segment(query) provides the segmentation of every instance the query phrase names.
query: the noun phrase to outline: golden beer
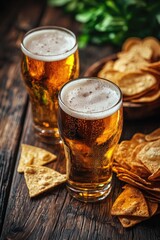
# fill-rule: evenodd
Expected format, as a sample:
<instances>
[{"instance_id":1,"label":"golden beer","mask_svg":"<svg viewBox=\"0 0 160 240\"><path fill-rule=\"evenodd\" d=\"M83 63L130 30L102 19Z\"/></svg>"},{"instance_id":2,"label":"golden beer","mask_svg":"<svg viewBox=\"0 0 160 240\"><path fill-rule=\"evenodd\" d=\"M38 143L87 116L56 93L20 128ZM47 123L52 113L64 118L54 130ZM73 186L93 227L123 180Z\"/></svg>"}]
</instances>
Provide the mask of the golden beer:
<instances>
[{"instance_id":1,"label":"golden beer","mask_svg":"<svg viewBox=\"0 0 160 240\"><path fill-rule=\"evenodd\" d=\"M21 48L24 54L21 66L22 74L26 87L28 91L31 103L33 119L34 126L36 131L39 135L43 136L51 140L56 141L57 138L53 138L58 136L57 117L58 97L58 93L63 84L72 79L78 77L79 73L79 62L78 49L75 35L70 31L66 29L58 27L40 27L30 31L25 35L21 45Z\"/></svg>"},{"instance_id":2,"label":"golden beer","mask_svg":"<svg viewBox=\"0 0 160 240\"><path fill-rule=\"evenodd\" d=\"M66 166L68 179L67 184L68 189L72 196L80 200L88 202L96 201L105 198L109 193L111 189L112 171L112 155L115 147L119 140L121 134L123 118L122 115L122 96L118 87L114 84L106 80L97 78L82 78L70 82L63 86L59 94L59 101L58 122L60 135L64 144L65 153L67 162Z\"/></svg>"}]
</instances>

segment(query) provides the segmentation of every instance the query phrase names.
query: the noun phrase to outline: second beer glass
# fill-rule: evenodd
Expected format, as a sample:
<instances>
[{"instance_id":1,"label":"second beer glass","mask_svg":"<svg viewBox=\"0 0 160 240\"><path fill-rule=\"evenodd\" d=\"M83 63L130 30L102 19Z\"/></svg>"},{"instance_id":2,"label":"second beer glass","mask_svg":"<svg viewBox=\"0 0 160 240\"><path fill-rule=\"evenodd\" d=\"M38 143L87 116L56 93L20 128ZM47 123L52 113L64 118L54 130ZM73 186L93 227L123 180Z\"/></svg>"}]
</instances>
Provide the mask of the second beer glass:
<instances>
[{"instance_id":1,"label":"second beer glass","mask_svg":"<svg viewBox=\"0 0 160 240\"><path fill-rule=\"evenodd\" d=\"M97 201L106 197L110 193L112 176L112 155L121 135L123 119L122 114L122 95L120 89L112 82L102 79L92 77L94 78L80 78L69 82L62 87L59 94L59 107L58 116L59 132L64 144L65 153L67 162L66 166L67 170L67 187L72 196L82 201L89 202Z\"/></svg>"},{"instance_id":2,"label":"second beer glass","mask_svg":"<svg viewBox=\"0 0 160 240\"><path fill-rule=\"evenodd\" d=\"M39 136L41 136L44 141L57 142L59 135L58 131L57 122L58 92L62 85L68 81L75 78L79 76L79 64L78 49L75 35L70 31L64 28L58 27L54 27L51 26L47 27L41 27L34 29L30 31L25 35L21 44L21 48L23 53L23 58L21 67L22 69L22 75L29 94L31 103L34 127Z\"/></svg>"}]
</instances>

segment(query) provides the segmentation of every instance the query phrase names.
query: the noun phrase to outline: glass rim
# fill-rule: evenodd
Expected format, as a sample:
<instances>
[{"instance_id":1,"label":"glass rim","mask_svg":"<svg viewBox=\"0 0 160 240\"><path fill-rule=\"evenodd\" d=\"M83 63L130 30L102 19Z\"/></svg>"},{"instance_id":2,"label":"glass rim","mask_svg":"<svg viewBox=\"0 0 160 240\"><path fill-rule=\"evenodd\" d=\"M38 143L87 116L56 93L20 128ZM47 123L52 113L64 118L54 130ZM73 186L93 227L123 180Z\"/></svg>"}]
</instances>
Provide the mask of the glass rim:
<instances>
[{"instance_id":1,"label":"glass rim","mask_svg":"<svg viewBox=\"0 0 160 240\"><path fill-rule=\"evenodd\" d=\"M25 33L25 35L24 35L20 45L21 47L22 52L27 56L33 59L35 59L41 61L47 61L49 62L54 61L61 60L66 58L72 54L77 51L78 45L76 35L70 30L66 28L58 26L41 26L32 29ZM65 32L72 36L75 41L75 44L68 50L63 53L57 54L45 55L47 54L40 54L34 53L28 49L26 47L24 42L27 37L28 36L33 33L35 32L49 30L49 29L54 30L58 29L57 30Z\"/></svg>"},{"instance_id":2,"label":"glass rim","mask_svg":"<svg viewBox=\"0 0 160 240\"><path fill-rule=\"evenodd\" d=\"M58 99L59 107L61 107L61 109L68 114L76 118L78 118L89 120L96 120L111 116L113 114L121 108L123 101L123 97L121 89L114 83L107 79L102 78L98 77L84 77L86 76L77 78L65 83L59 91L58 95ZM92 112L89 112L76 110L66 105L62 98L62 92L65 87L73 82L77 81L86 80L101 80L107 82L115 88L119 93L119 97L115 104L110 107L106 109ZM109 112L107 111L110 111L110 114L107 115L103 113ZM69 110L70 113L67 111L63 110L64 108ZM87 118L87 116L91 116L88 119ZM96 116L93 115L97 114L96 115ZM77 115L77 117L74 116ZM71 114L72 113L74 114Z\"/></svg>"}]
</instances>

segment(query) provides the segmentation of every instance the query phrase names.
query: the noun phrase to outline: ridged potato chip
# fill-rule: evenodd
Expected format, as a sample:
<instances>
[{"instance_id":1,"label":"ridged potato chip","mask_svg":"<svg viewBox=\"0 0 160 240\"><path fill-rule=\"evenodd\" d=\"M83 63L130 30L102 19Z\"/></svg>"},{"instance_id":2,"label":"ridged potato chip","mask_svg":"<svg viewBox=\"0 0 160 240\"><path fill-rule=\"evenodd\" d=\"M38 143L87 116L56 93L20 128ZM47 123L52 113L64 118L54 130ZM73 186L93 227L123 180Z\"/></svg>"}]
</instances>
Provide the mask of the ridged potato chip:
<instances>
[{"instance_id":1,"label":"ridged potato chip","mask_svg":"<svg viewBox=\"0 0 160 240\"><path fill-rule=\"evenodd\" d=\"M102 68L96 76L102 77L108 79L112 81L118 85L122 91L124 98L124 106L137 107L142 107L150 103L155 103L160 102L160 95L159 91L160 87L160 44L159 40L153 37L147 37L142 39L135 37L131 37L126 40L122 46L122 50L117 53L117 58L113 61L109 60Z\"/></svg>"},{"instance_id":2,"label":"ridged potato chip","mask_svg":"<svg viewBox=\"0 0 160 240\"><path fill-rule=\"evenodd\" d=\"M160 203L160 128L158 128L153 131L147 134L142 133L138 133L134 134L130 140L125 140L118 144L113 155L114 160L112 168L118 178L118 179L141 191L144 197L147 202L149 210L149 217L137 216L133 214L124 215L120 210L118 217L123 227L131 227L140 222L145 220L154 215L157 214L157 210ZM135 199L133 199L133 203L129 201L130 206L134 206ZM124 193L124 199L126 196L126 202L129 197ZM111 213L115 215L115 208ZM149 204L152 200L153 205ZM114 203L113 206L117 206Z\"/></svg>"},{"instance_id":3,"label":"ridged potato chip","mask_svg":"<svg viewBox=\"0 0 160 240\"><path fill-rule=\"evenodd\" d=\"M155 86L157 82L155 77L153 75L146 73L140 73L136 72L138 73L129 73L124 75L118 80L118 84L122 91L125 97L126 96L132 96L137 94L142 95L148 91L153 87Z\"/></svg>"}]
</instances>

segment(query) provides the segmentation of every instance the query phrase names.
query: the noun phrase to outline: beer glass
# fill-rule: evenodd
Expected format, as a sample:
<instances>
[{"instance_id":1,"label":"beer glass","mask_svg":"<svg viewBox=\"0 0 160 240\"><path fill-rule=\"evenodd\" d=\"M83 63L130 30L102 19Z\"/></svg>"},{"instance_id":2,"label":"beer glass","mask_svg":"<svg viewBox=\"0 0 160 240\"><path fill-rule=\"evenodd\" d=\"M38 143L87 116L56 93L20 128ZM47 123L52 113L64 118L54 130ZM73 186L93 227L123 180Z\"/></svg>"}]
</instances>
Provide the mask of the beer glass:
<instances>
[{"instance_id":1,"label":"beer glass","mask_svg":"<svg viewBox=\"0 0 160 240\"><path fill-rule=\"evenodd\" d=\"M61 27L51 26L45 27L40 27L33 29L26 34L23 39L21 45L21 49L23 53L23 59L21 65L22 74L30 99L32 111L33 120L33 124L36 132L41 138L41 140L48 142L53 142L55 143L59 141L59 135L57 123L58 92L62 85L70 80L79 77L79 63L78 48L76 38L74 34L67 29Z\"/></svg>"},{"instance_id":2,"label":"beer glass","mask_svg":"<svg viewBox=\"0 0 160 240\"><path fill-rule=\"evenodd\" d=\"M113 82L99 78L93 77L80 78L69 82L64 85L60 91L58 98L59 102L58 121L59 130L63 143L66 157L67 183L67 187L70 194L74 197L85 202L94 202L105 198L111 192L112 168L112 155L121 135L123 119L122 115L122 95L120 89Z\"/></svg>"}]
</instances>

